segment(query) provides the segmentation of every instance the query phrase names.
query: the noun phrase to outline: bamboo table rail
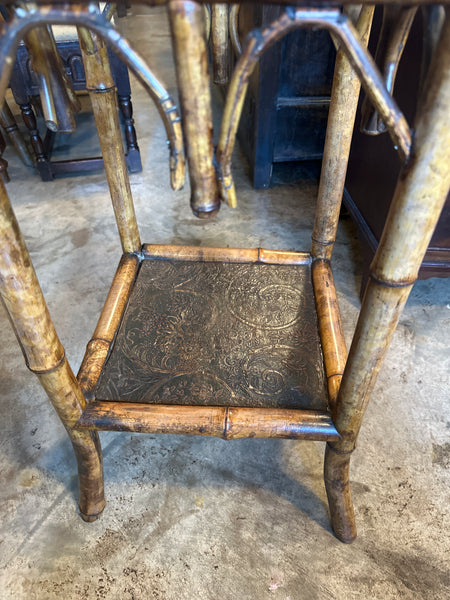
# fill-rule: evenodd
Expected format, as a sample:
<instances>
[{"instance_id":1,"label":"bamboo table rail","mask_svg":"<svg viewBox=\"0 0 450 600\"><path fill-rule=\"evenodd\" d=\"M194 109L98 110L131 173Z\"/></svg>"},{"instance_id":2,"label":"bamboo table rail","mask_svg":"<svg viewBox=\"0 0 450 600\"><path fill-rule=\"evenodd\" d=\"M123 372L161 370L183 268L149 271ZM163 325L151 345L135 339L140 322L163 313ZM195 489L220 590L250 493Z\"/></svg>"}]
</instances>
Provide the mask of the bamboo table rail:
<instances>
[{"instance_id":1,"label":"bamboo table rail","mask_svg":"<svg viewBox=\"0 0 450 600\"><path fill-rule=\"evenodd\" d=\"M304 9L300 2L279 0L287 9L267 28L253 31L240 49L240 57L230 79L217 150L214 146L203 3L190 0L143 1L150 6L167 3L183 123L172 100L144 62L92 2L7 3L13 18L0 24L0 102L2 106L19 38L46 24L69 23L77 26L118 229L124 252L77 377L72 372L54 328L4 185L0 180L0 293L29 367L37 375L67 431L78 459L81 516L88 521L96 520L104 508L102 456L97 430L106 430L219 436L227 440L248 437L303 439L326 441L324 474L333 531L340 540L350 543L357 536L349 481L350 461L373 386L450 187L450 19L447 13L425 85L422 104L412 129L390 94L392 86L380 73L367 49L374 5L365 0L354 25L345 0L338 5L317 0ZM184 180L184 135L191 185L191 207L198 217L214 216L223 200L233 207L238 200L231 173L232 150L249 77L263 51L297 27L325 28L331 33L338 49L312 243L310 252L141 244L116 116L114 88L107 62L105 42L122 58L139 79L158 106L169 139L171 185L178 190ZM347 356L330 261L336 234L352 132L361 83L374 108L376 121L384 123L404 163L383 235L374 261L354 337ZM221 0L213 9L216 79L224 81L223 41L215 25L226 4ZM413 9L404 13L395 39L404 42ZM394 64L401 54L393 41L386 54L386 63ZM414 7L432 2L410 0L393 4Z\"/></svg>"}]
</instances>

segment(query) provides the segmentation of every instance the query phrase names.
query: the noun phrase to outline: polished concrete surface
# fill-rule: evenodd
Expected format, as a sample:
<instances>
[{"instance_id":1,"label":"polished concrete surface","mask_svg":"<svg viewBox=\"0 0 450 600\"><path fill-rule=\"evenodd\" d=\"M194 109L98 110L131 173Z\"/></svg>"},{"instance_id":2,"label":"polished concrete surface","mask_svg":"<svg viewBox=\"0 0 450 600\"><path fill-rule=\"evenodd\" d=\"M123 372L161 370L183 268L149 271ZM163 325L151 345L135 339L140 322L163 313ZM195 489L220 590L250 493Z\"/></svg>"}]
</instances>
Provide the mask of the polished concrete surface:
<instances>
[{"instance_id":1,"label":"polished concrete surface","mask_svg":"<svg viewBox=\"0 0 450 600\"><path fill-rule=\"evenodd\" d=\"M208 438L102 433L107 504L103 517L93 524L83 523L77 512L77 486L75 458L64 430L34 375L28 372L4 311L0 313L1 440L0 445L0 599L28 600L67 599L158 599L162 600L231 599L446 599L450 590L449 559L450 420L448 409L450 382L450 281L434 279L417 283L402 316L370 404L352 464L351 478L359 536L350 547L337 541L330 531L322 472L323 444L280 440L245 440L230 442ZM103 173L62 178L52 183L42 183L34 172L22 165L9 147L6 152L12 182L7 186L59 334L75 371L94 328L121 252ZM144 171L130 178L144 241L153 242L308 249L317 185L313 179L260 192L251 188L238 150L233 164L239 192L239 209L222 209L215 221L203 222L190 215L188 186L177 194L170 190L164 129L150 100L135 85L134 106ZM361 271L360 249L351 221L341 220L334 259L334 270L346 336L349 343L358 312ZM123 25L171 91L175 89L164 14L160 11L139 11Z\"/></svg>"}]
</instances>

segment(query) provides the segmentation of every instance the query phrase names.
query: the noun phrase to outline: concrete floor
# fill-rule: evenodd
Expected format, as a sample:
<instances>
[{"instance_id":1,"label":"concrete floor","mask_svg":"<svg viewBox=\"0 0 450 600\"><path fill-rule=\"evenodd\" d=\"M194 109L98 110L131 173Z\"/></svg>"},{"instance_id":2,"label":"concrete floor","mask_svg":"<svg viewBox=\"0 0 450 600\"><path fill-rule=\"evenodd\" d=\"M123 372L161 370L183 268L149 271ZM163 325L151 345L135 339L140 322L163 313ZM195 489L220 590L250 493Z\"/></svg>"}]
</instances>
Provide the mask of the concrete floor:
<instances>
[{"instance_id":1,"label":"concrete floor","mask_svg":"<svg viewBox=\"0 0 450 600\"><path fill-rule=\"evenodd\" d=\"M335 540L329 527L322 473L323 444L272 440L222 441L218 439L102 433L107 504L103 517L93 524L84 523L77 514L77 485L75 461L67 436L35 377L27 371L5 314L0 313L0 378L1 384L0 499L0 599L63 599L267 599L440 599L449 598L449 469L450 289L449 280L432 279L416 285L399 324L364 423L351 474L359 536L351 547ZM33 170L23 167L9 147L6 152L12 182L7 186L55 322L75 371L79 366L86 344L92 333L121 253L103 173L84 175L42 184ZM240 201L238 210L223 208L215 221L204 223L190 214L188 186L179 194L170 191L164 130L150 101L137 86L133 98L144 172L130 177L144 241L153 242L308 249L317 186L313 179L256 193L249 185L245 165L237 152L234 167ZM350 342L359 307L360 251L352 223L341 221L334 259L334 270L346 335ZM134 43L173 92L174 78L163 11L158 10L138 12L122 26L132 32Z\"/></svg>"}]
</instances>

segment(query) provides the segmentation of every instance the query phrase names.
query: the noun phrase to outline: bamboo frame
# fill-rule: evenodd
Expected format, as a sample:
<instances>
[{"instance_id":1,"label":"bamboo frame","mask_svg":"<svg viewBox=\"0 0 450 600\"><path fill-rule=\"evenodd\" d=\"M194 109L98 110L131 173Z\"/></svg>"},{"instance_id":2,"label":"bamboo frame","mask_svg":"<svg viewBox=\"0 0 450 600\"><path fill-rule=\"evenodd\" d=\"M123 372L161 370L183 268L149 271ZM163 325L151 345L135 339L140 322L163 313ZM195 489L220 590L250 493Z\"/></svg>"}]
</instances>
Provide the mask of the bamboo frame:
<instances>
[{"instance_id":1,"label":"bamboo frame","mask_svg":"<svg viewBox=\"0 0 450 600\"><path fill-rule=\"evenodd\" d=\"M4 184L0 180L0 294L25 358L28 368L37 375L41 383L67 431L73 446L78 463L80 495L79 506L82 517L87 521L95 520L102 512L105 504L103 486L102 459L98 436L95 432L74 431L73 427L77 422L86 406L85 399L66 359L63 346L59 340L52 322L24 241L10 203Z\"/></svg>"},{"instance_id":2,"label":"bamboo frame","mask_svg":"<svg viewBox=\"0 0 450 600\"><path fill-rule=\"evenodd\" d=\"M377 48L375 56L375 62L380 65L382 62L382 71L385 84L387 90L392 96L394 88L398 67L406 44L411 27L417 11L417 7L403 7L395 5L391 6L388 5L383 8L383 18L381 31L378 40ZM385 131L385 127L383 122L367 98L365 98L361 110L361 131L370 135L377 135Z\"/></svg>"},{"instance_id":3,"label":"bamboo frame","mask_svg":"<svg viewBox=\"0 0 450 600\"><path fill-rule=\"evenodd\" d=\"M450 188L450 126L448 122L450 111L450 19L447 15L430 70L425 97L416 121L416 132L411 160L400 176L380 243L371 267L371 276L367 287L336 404L333 411L333 421L343 440L331 445L325 459L325 481L330 504L334 506L332 517L333 527L337 535L351 541L356 535L349 485L342 482L348 480L349 462L376 379L402 311L410 292ZM340 483L336 484L337 472L340 476Z\"/></svg>"},{"instance_id":4,"label":"bamboo frame","mask_svg":"<svg viewBox=\"0 0 450 600\"><path fill-rule=\"evenodd\" d=\"M191 188L191 207L195 215L201 218L211 217L217 213L220 207L220 201L217 191L214 157L211 101L209 82L206 40L204 34L204 15L201 5L190 0L168 0L168 9L177 78L181 103Z\"/></svg>"},{"instance_id":5,"label":"bamboo frame","mask_svg":"<svg viewBox=\"0 0 450 600\"><path fill-rule=\"evenodd\" d=\"M312 263L312 277L320 335L328 386L328 391L330 408L334 408L347 358L347 353L333 277L330 262L323 260L317 260Z\"/></svg>"},{"instance_id":6,"label":"bamboo frame","mask_svg":"<svg viewBox=\"0 0 450 600\"><path fill-rule=\"evenodd\" d=\"M310 264L311 260L310 253L289 251L271 250L261 248L251 249L222 248L191 246L156 245L144 244L142 254L144 258L161 258L200 261L209 261L255 263L282 264L299 265Z\"/></svg>"},{"instance_id":7,"label":"bamboo frame","mask_svg":"<svg viewBox=\"0 0 450 600\"><path fill-rule=\"evenodd\" d=\"M306 265L311 263L311 258L308 253L300 252L259 249L243 249L144 244L139 254L127 254L122 256L92 338L87 345L86 351L77 376L79 383L87 400L94 400L94 391L119 326L130 295L142 260L157 259L183 260L209 262L258 263L285 265Z\"/></svg>"},{"instance_id":8,"label":"bamboo frame","mask_svg":"<svg viewBox=\"0 0 450 600\"><path fill-rule=\"evenodd\" d=\"M106 176L123 250L126 253L139 251L141 244L131 191L119 121L119 110L116 90L110 67L106 46L101 39L84 28L78 28L78 36L86 74L86 88L89 93L101 148Z\"/></svg>"},{"instance_id":9,"label":"bamboo frame","mask_svg":"<svg viewBox=\"0 0 450 600\"><path fill-rule=\"evenodd\" d=\"M349 481L350 459L375 380L450 186L450 124L450 19L448 15L431 69L423 109L418 118L411 157L399 180L387 223L374 261L356 332L339 386L346 354L328 256L334 239L324 234L336 226L335 208L327 204L325 192L319 205L323 213L312 255L280 251L181 247L147 245L140 249L137 234L125 233L123 237L129 249L122 260L76 381L55 331L3 184L0 181L0 291L29 368L36 373L68 432L78 460L80 484L80 509L85 520L96 519L104 507L102 461L96 429L106 429L215 435L229 440L244 437L273 437L327 440L324 473L333 529L341 541L352 542L356 533ZM270 262L288 264L312 264L312 274L332 412L273 409L251 409L239 407L186 407L95 401L87 405L82 386L90 399L120 321L141 261L151 257L180 258L184 260L229 260L235 262ZM200 7L191 1L171 0L169 4L183 100L191 114L186 123L194 138L200 126L200 142L189 151L200 181L205 176L209 186L196 205L199 212L215 206L215 191L209 177L212 161L208 139L209 113L203 111L210 97L200 92L206 78ZM300 21L330 28L339 39L357 75L373 88L371 93L405 156L409 155L409 131L401 114L386 96L387 92L347 20L331 10L294 11L290 9L271 31L267 31L262 42L255 37L242 58L240 78L258 53ZM101 20L96 9L75 5L72 10L46 7L40 12L33 9L6 26L0 49L0 65L6 65L0 84L3 90L18 32L27 32L33 25L67 20L103 35L126 55L130 47ZM100 43L90 34L84 41L92 92L97 102L98 115L112 106L98 98L108 98L112 87ZM343 62L336 76L332 102L334 106L345 90L349 91L353 109L357 95L353 80L341 76L349 64ZM126 199L115 202L129 232L136 220L126 212ZM371 7L361 11L360 34L369 28ZM340 147L339 128L331 126L329 148ZM189 77L193 74L199 97L187 97ZM237 105L242 100L242 81L235 85ZM347 146L342 144L340 167L346 162ZM228 113L225 130L235 123ZM122 178L118 183L121 194L126 186ZM227 152L233 140L225 139ZM201 148L208 150L206 155L197 154ZM331 107L331 114L334 119L337 106ZM134 67L140 61L132 54ZM100 133L106 122L102 115ZM183 68L184 60L192 72Z\"/></svg>"},{"instance_id":10,"label":"bamboo frame","mask_svg":"<svg viewBox=\"0 0 450 600\"><path fill-rule=\"evenodd\" d=\"M188 435L198 435L219 437L226 440L245 438L272 438L305 439L323 441L340 439L329 415L318 411L230 407L158 405L118 402L109 402L95 401L87 407L77 424L78 429L124 431L143 433L166 433Z\"/></svg>"},{"instance_id":11,"label":"bamboo frame","mask_svg":"<svg viewBox=\"0 0 450 600\"><path fill-rule=\"evenodd\" d=\"M137 274L140 262L138 256L131 254L122 257L115 275L104 306L92 338L88 344L77 378L87 400L93 399L93 393L110 348L119 325Z\"/></svg>"},{"instance_id":12,"label":"bamboo frame","mask_svg":"<svg viewBox=\"0 0 450 600\"><path fill-rule=\"evenodd\" d=\"M361 85L360 81L342 47L337 54L326 133L314 226L312 236L311 254L315 258L331 259L334 243L336 236L348 163L349 154ZM356 30L363 46L367 47L371 29L374 10L374 5L362 7L356 26Z\"/></svg>"},{"instance_id":13,"label":"bamboo frame","mask_svg":"<svg viewBox=\"0 0 450 600\"><path fill-rule=\"evenodd\" d=\"M228 26L228 14L229 8L227 4L215 4L211 6L211 30L210 39L212 59L213 75L213 80L216 85L227 85L229 78L229 49Z\"/></svg>"}]
</instances>

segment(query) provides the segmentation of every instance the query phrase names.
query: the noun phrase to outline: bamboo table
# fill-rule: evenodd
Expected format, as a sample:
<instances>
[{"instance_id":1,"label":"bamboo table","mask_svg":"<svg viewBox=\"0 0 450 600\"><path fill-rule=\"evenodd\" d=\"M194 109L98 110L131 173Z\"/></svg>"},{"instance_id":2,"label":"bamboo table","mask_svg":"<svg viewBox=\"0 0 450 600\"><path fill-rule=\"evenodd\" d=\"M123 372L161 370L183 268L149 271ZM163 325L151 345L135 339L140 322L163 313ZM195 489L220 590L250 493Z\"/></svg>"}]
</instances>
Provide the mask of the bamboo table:
<instances>
[{"instance_id":1,"label":"bamboo table","mask_svg":"<svg viewBox=\"0 0 450 600\"><path fill-rule=\"evenodd\" d=\"M124 253L77 377L73 374L51 319L4 186L0 181L0 290L29 368L36 373L67 430L78 460L81 517L93 522L104 509L102 457L97 430L104 430L211 435L229 439L258 436L327 441L324 474L334 532L343 542L353 542L356 532L349 482L349 463L374 383L450 187L450 132L448 120L450 104L450 20L447 15L430 70L421 109L412 131L392 98L366 48L374 7L364 2L355 28L343 11L318 1L309 8L290 6L270 27L252 32L231 77L218 146L214 152L202 3L189 0L167 0L180 93L183 129L174 103L139 56L92 4L83 3L11 5L14 17L2 27L0 42L0 105L7 87L16 44L30 29L49 23L77 24L115 214ZM156 101L168 133L172 186L179 189L184 179L183 130L192 189L191 207L200 218L216 214L222 200L234 206L237 200L229 164L249 75L263 52L289 31L304 26L328 29L339 46L311 250L307 252L285 252L269 250L163 246L141 243L120 139L114 89L107 62L104 40L128 64ZM350 351L347 359L330 262L336 232L360 81L406 163L396 189L387 223L376 255Z\"/></svg>"}]
</instances>

